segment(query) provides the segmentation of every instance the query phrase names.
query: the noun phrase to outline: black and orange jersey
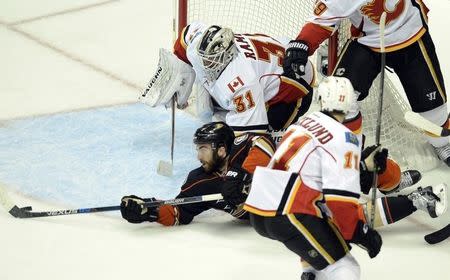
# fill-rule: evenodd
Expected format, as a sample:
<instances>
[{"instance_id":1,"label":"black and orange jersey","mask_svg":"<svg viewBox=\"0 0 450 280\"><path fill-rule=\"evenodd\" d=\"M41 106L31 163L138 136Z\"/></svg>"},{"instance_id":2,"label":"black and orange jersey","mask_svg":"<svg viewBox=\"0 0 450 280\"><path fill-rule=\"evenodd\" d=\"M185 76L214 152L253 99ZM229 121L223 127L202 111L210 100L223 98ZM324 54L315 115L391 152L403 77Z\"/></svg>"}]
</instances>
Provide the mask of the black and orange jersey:
<instances>
[{"instance_id":1,"label":"black and orange jersey","mask_svg":"<svg viewBox=\"0 0 450 280\"><path fill-rule=\"evenodd\" d=\"M231 151L228 164L229 168L242 168L252 174L257 166L266 166L269 162L275 150L275 146L271 138L265 134L245 133L235 138ZM232 207L222 200L212 201L174 206L168 205L161 206L159 210L159 217L158 222L167 226L190 223L194 217L207 210L212 209L220 210L229 213L237 218L247 218L246 211ZM223 176L217 172L207 173L200 167L191 171L176 198L179 198L221 193L224 180Z\"/></svg>"}]
</instances>

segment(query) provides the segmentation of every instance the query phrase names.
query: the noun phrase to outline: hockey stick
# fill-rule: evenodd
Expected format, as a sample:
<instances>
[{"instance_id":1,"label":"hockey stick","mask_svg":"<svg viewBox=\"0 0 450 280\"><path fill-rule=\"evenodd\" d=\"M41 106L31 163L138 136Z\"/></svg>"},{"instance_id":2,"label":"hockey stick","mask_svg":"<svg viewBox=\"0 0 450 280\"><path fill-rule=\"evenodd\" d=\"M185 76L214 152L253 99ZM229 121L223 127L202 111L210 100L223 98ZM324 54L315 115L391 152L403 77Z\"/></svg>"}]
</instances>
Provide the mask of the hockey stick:
<instances>
[{"instance_id":1,"label":"hockey stick","mask_svg":"<svg viewBox=\"0 0 450 280\"><path fill-rule=\"evenodd\" d=\"M429 234L424 236L425 241L430 244L435 244L441 242L450 237L450 224L448 224L448 225L441 229Z\"/></svg>"},{"instance_id":2,"label":"hockey stick","mask_svg":"<svg viewBox=\"0 0 450 280\"><path fill-rule=\"evenodd\" d=\"M159 174L170 178L173 174L173 163L174 153L175 131L175 113L176 93L172 98L171 108L172 112L171 117L171 161L169 162L162 160L158 161L157 172ZM174 44L178 36L177 29L176 21L177 9L177 1L173 0L173 18L172 35L173 37L172 40Z\"/></svg>"},{"instance_id":3,"label":"hockey stick","mask_svg":"<svg viewBox=\"0 0 450 280\"><path fill-rule=\"evenodd\" d=\"M172 104L171 124L172 122L171 129L171 160L170 162L162 160L158 161L157 172L158 174L169 177L172 176L173 172L173 164L174 152L175 132L175 106L176 96L172 97L172 101L171 106Z\"/></svg>"},{"instance_id":4,"label":"hockey stick","mask_svg":"<svg viewBox=\"0 0 450 280\"><path fill-rule=\"evenodd\" d=\"M405 113L404 117L407 122L412 125L426 132L434 135L439 136L445 137L450 135L450 129L444 128L435 124L421 116L420 114L412 112L413 111L409 111Z\"/></svg>"},{"instance_id":5,"label":"hockey stick","mask_svg":"<svg viewBox=\"0 0 450 280\"><path fill-rule=\"evenodd\" d=\"M32 206L23 207L19 207L15 204L8 212L16 218L30 218L43 217L56 216L78 214L82 214L99 212L114 211L120 210L120 206L109 206L89 208L70 209L56 210L45 211L37 212L32 212ZM147 202L143 204L147 207L157 207L163 205L177 205L197 203L202 202L219 200L223 198L219 192L218 194L211 194L207 195L197 196L182 198L178 198L167 200Z\"/></svg>"},{"instance_id":6,"label":"hockey stick","mask_svg":"<svg viewBox=\"0 0 450 280\"><path fill-rule=\"evenodd\" d=\"M381 125L382 117L382 113L384 90L384 84L385 74L386 58L384 37L386 20L386 12L383 12L381 16L379 25L380 29L380 50L381 58L380 81L380 93L378 101L377 114L377 119L375 137L375 142L376 146L380 146ZM370 215L369 227L374 229L375 213L377 183L377 170L375 170L374 173L372 185L372 192L371 201L372 205Z\"/></svg>"},{"instance_id":7,"label":"hockey stick","mask_svg":"<svg viewBox=\"0 0 450 280\"><path fill-rule=\"evenodd\" d=\"M175 104L176 98L175 100L176 93L171 99L172 112L171 117L172 127L171 136L172 134L171 141L171 162L160 160L158 162L157 169L157 173L164 176L171 176L172 174L174 144L175 138L174 133L175 135ZM144 99L148 97L150 91L154 87L158 77L163 70L162 70L161 66L158 66L158 69L153 77L149 82L146 88L143 93L139 96L139 100L143 103L149 105L153 107L157 104L159 104L160 100L153 99L150 104ZM160 60L159 65L161 62L161 49L160 52Z\"/></svg>"}]
</instances>

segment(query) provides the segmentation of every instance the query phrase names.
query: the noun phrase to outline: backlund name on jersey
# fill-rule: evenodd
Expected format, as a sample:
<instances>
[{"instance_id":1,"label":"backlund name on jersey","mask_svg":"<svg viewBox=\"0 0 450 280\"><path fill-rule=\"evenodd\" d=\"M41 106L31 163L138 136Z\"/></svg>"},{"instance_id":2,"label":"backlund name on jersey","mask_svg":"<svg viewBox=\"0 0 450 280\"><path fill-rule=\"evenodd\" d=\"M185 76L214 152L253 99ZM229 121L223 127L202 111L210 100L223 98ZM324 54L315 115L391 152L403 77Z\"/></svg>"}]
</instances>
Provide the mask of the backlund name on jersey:
<instances>
[{"instance_id":1,"label":"backlund name on jersey","mask_svg":"<svg viewBox=\"0 0 450 280\"><path fill-rule=\"evenodd\" d=\"M308 117L304 117L299 120L297 124L303 127L313 134L321 144L325 144L330 141L334 138L332 133L327 130L324 126L313 119Z\"/></svg>"}]
</instances>

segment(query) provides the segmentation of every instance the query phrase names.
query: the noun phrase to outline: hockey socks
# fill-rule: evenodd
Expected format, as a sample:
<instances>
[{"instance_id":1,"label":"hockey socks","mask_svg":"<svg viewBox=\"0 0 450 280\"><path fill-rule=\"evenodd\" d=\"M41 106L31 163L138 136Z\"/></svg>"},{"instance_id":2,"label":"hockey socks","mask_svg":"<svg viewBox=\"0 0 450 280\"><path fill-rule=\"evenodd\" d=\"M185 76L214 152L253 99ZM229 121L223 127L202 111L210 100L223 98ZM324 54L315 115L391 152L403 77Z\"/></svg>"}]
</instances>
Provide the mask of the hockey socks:
<instances>
[{"instance_id":1,"label":"hockey socks","mask_svg":"<svg viewBox=\"0 0 450 280\"><path fill-rule=\"evenodd\" d=\"M401 195L396 197L385 197L381 198L379 202L380 210L380 216L382 221L384 225L392 224L410 215L418 209L414 206L411 200L406 196Z\"/></svg>"}]
</instances>

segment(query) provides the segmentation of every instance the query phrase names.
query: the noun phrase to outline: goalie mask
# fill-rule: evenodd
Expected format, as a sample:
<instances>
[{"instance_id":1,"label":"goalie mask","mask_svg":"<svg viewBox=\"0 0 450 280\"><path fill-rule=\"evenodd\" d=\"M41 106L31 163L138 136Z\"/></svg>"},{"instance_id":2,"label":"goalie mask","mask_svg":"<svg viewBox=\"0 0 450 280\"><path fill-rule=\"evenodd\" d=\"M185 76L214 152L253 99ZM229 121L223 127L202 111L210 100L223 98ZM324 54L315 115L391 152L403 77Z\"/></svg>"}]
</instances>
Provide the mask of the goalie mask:
<instances>
[{"instance_id":1,"label":"goalie mask","mask_svg":"<svg viewBox=\"0 0 450 280\"><path fill-rule=\"evenodd\" d=\"M226 66L230 63L237 53L237 49L234 43L234 34L232 30L228 28L223 28L216 25L212 25L205 30L200 40L197 51L202 63L208 80L212 82L217 79Z\"/></svg>"},{"instance_id":2,"label":"goalie mask","mask_svg":"<svg viewBox=\"0 0 450 280\"><path fill-rule=\"evenodd\" d=\"M224 122L212 122L207 124L206 124L201 127L195 132L193 140L194 144L211 144L212 148L216 150L221 147L225 147L227 155L230 154L234 139L235 138L233 130Z\"/></svg>"},{"instance_id":3,"label":"goalie mask","mask_svg":"<svg viewBox=\"0 0 450 280\"><path fill-rule=\"evenodd\" d=\"M353 110L357 102L357 96L350 81L347 78L330 76L323 79L320 83L318 87L318 95L321 107L321 111L330 112L335 112L342 113L346 115Z\"/></svg>"}]
</instances>

